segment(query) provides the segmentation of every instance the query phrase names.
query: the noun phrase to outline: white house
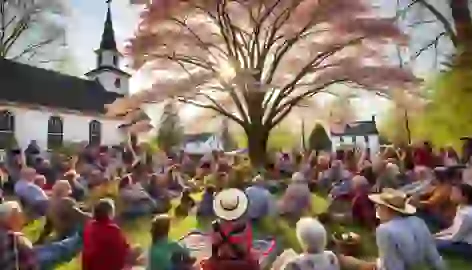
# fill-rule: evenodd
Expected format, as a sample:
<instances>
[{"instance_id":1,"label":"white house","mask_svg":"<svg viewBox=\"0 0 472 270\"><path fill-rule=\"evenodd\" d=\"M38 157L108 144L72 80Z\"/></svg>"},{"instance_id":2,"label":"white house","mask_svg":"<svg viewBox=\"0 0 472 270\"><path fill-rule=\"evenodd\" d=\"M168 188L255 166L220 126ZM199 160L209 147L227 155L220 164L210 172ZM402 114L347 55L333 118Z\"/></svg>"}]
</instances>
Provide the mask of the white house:
<instances>
[{"instance_id":1,"label":"white house","mask_svg":"<svg viewBox=\"0 0 472 270\"><path fill-rule=\"evenodd\" d=\"M199 155L203 155L211 152L215 150L223 150L223 144L218 135L214 133L201 133L197 134L188 134L184 136L184 141L182 149L188 154Z\"/></svg>"},{"instance_id":2,"label":"white house","mask_svg":"<svg viewBox=\"0 0 472 270\"><path fill-rule=\"evenodd\" d=\"M117 49L111 15L109 4L100 46L95 52L97 56L97 66L86 74L87 80L19 63L0 58L0 148L5 148L10 141L14 138L22 149L26 148L31 140L36 140L42 149L50 149L65 142L88 142L96 144L113 145L122 142L126 135L119 127L123 122L120 117L105 117L105 105L111 103L118 98L129 95L129 81L130 75L120 69L120 61L122 56Z\"/></svg>"},{"instance_id":3,"label":"white house","mask_svg":"<svg viewBox=\"0 0 472 270\"><path fill-rule=\"evenodd\" d=\"M371 120L367 121L358 121L348 124L342 127L331 127L330 134L331 139L332 143L332 148L333 152L337 150L341 145L346 144L352 145L358 147L362 149L369 149L371 156L375 155L379 151L380 147L379 138L379 133L376 126L376 120L374 115Z\"/></svg>"}]
</instances>

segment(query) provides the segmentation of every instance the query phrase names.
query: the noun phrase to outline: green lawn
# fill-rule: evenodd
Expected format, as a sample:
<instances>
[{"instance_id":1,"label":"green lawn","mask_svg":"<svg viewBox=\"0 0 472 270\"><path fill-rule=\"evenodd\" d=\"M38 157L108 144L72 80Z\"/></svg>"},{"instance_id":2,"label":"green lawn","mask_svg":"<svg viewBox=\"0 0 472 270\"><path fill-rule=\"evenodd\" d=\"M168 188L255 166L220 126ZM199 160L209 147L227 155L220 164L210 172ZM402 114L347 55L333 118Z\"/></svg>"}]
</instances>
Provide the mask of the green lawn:
<instances>
[{"instance_id":1,"label":"green lawn","mask_svg":"<svg viewBox=\"0 0 472 270\"><path fill-rule=\"evenodd\" d=\"M297 251L301 250L297 240L293 227L294 226L279 218L277 219L266 219L261 225L261 229L265 232L269 234L278 236L284 247L290 247ZM123 228L126 232L131 243L138 244L146 248L150 243L150 222L151 218L144 218L123 225ZM190 216L182 220L174 220L172 225L171 236L174 239L178 239L191 230L195 228L199 225L195 216ZM346 228L360 234L363 240L363 249L366 253L367 257L376 257L375 240L373 234L364 230L356 228ZM472 263L450 258L447 259L450 269L457 270L471 270ZM327 204L323 198L315 195L313 198L313 203L315 211L310 214L315 215L320 214L326 210ZM25 233L32 239L36 239L38 235L41 221L37 221L25 229ZM80 265L77 259L72 261L57 269L64 270L80 270ZM201 196L197 195L196 200Z\"/></svg>"}]
</instances>

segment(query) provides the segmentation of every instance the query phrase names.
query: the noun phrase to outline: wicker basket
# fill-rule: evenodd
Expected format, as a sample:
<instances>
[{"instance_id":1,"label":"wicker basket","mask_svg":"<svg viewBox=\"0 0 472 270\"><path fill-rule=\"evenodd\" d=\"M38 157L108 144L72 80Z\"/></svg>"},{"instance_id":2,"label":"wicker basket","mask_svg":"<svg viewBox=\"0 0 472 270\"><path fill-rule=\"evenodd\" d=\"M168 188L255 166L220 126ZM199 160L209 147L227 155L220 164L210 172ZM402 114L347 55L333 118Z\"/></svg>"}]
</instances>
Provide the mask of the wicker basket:
<instances>
[{"instance_id":1,"label":"wicker basket","mask_svg":"<svg viewBox=\"0 0 472 270\"><path fill-rule=\"evenodd\" d=\"M358 256L361 250L361 240L359 235L355 234L354 233L354 237L353 237L348 240L339 239L339 238L333 235L333 237L332 238L336 248L341 254L348 256Z\"/></svg>"}]
</instances>

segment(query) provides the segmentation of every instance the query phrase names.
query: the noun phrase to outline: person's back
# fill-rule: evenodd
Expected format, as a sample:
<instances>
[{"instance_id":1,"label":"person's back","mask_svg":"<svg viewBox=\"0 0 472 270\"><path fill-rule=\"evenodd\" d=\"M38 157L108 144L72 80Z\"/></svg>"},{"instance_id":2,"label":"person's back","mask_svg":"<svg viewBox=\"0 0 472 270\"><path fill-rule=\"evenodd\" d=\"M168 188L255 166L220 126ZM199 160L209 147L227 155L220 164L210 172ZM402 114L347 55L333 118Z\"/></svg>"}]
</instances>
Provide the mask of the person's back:
<instances>
[{"instance_id":1,"label":"person's back","mask_svg":"<svg viewBox=\"0 0 472 270\"><path fill-rule=\"evenodd\" d=\"M82 258L82 269L87 270L115 270L122 269L125 267L129 249L129 246L120 228L110 220L92 220L84 227L84 234Z\"/></svg>"},{"instance_id":2,"label":"person's back","mask_svg":"<svg viewBox=\"0 0 472 270\"><path fill-rule=\"evenodd\" d=\"M284 266L283 270L340 270L340 266L337 258L335 254L331 251L324 251L323 253L311 254L304 253L299 255L297 258L291 261Z\"/></svg>"},{"instance_id":3,"label":"person's back","mask_svg":"<svg viewBox=\"0 0 472 270\"><path fill-rule=\"evenodd\" d=\"M19 180L15 185L14 190L16 195L23 201L31 205L41 201L47 201L48 197L44 191L38 186L37 186L33 183L29 182L25 180Z\"/></svg>"},{"instance_id":4,"label":"person's back","mask_svg":"<svg viewBox=\"0 0 472 270\"><path fill-rule=\"evenodd\" d=\"M257 185L246 188L245 192L248 197L249 201L248 216L253 219L261 218L269 214L273 211L274 206L272 205L274 204L272 196L268 190L263 187Z\"/></svg>"},{"instance_id":5,"label":"person's back","mask_svg":"<svg viewBox=\"0 0 472 270\"><path fill-rule=\"evenodd\" d=\"M159 269L166 270L171 270L173 266L171 260L173 254L185 252L183 247L176 242L172 240L167 239L162 239L153 243L150 249L149 254L150 257L149 260L150 263L149 270Z\"/></svg>"},{"instance_id":6,"label":"person's back","mask_svg":"<svg viewBox=\"0 0 472 270\"><path fill-rule=\"evenodd\" d=\"M443 261L436 248L431 234L424 221L415 216L401 217L394 219L389 222L379 225L376 231L377 246L379 247L380 262L382 269L407 270L414 269L413 267L429 266L432 269L442 269Z\"/></svg>"}]
</instances>

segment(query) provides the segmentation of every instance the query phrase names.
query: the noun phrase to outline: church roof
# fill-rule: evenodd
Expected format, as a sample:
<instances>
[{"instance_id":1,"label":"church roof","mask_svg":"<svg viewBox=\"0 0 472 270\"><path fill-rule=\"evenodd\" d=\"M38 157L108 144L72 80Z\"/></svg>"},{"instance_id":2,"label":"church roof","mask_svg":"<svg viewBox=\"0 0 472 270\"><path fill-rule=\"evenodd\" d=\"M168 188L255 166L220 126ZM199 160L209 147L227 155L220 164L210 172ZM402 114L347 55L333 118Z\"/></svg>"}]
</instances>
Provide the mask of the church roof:
<instances>
[{"instance_id":1,"label":"church roof","mask_svg":"<svg viewBox=\"0 0 472 270\"><path fill-rule=\"evenodd\" d=\"M0 101L38 105L55 108L59 108L94 113L105 113L105 104L110 104L116 99L124 96L117 93L106 91L98 81L93 81L63 74L57 72L19 63L4 59L0 59L0 93Z\"/></svg>"},{"instance_id":2,"label":"church roof","mask_svg":"<svg viewBox=\"0 0 472 270\"><path fill-rule=\"evenodd\" d=\"M338 136L356 136L375 135L379 134L378 130L377 130L375 118L370 121L358 121L351 123L347 124L343 127L338 125L339 126L331 126L331 135Z\"/></svg>"},{"instance_id":3,"label":"church roof","mask_svg":"<svg viewBox=\"0 0 472 270\"><path fill-rule=\"evenodd\" d=\"M100 46L100 50L110 50L117 51L117 47L116 43L114 30L112 20L111 9L110 4L111 0L108 3L108 9L103 31Z\"/></svg>"},{"instance_id":4,"label":"church roof","mask_svg":"<svg viewBox=\"0 0 472 270\"><path fill-rule=\"evenodd\" d=\"M90 71L85 74L87 76L93 75L95 73L105 71L111 71L116 73L120 75L125 75L123 76L131 77L131 75L130 74L126 72L121 70L121 69L111 66L100 66Z\"/></svg>"}]
</instances>

